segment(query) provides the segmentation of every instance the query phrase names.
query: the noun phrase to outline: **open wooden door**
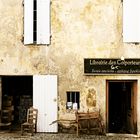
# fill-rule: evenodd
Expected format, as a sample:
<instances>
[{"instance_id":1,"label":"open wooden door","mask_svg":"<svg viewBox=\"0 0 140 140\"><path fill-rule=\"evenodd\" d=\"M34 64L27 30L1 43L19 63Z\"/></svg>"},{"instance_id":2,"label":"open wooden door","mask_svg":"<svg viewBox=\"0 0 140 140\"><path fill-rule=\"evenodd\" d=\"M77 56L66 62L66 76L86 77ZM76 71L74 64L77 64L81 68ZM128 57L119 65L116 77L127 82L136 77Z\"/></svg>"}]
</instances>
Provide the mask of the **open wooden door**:
<instances>
[{"instance_id":1,"label":"open wooden door","mask_svg":"<svg viewBox=\"0 0 140 140\"><path fill-rule=\"evenodd\" d=\"M33 77L33 106L38 109L38 115L37 128L37 132L58 132L58 127L57 123L50 125L53 121L57 120L57 76L55 75L36 75L34 76Z\"/></svg>"},{"instance_id":2,"label":"open wooden door","mask_svg":"<svg viewBox=\"0 0 140 140\"><path fill-rule=\"evenodd\" d=\"M0 111L2 108L2 78L0 76Z\"/></svg>"},{"instance_id":3,"label":"open wooden door","mask_svg":"<svg viewBox=\"0 0 140 140\"><path fill-rule=\"evenodd\" d=\"M133 133L131 134L136 134L136 127L137 123L136 114L136 109L137 97L137 93L136 95L137 91L137 87L136 82L137 81L131 83L131 89L130 98L129 102L130 106L127 111L127 126L128 132Z\"/></svg>"}]
</instances>

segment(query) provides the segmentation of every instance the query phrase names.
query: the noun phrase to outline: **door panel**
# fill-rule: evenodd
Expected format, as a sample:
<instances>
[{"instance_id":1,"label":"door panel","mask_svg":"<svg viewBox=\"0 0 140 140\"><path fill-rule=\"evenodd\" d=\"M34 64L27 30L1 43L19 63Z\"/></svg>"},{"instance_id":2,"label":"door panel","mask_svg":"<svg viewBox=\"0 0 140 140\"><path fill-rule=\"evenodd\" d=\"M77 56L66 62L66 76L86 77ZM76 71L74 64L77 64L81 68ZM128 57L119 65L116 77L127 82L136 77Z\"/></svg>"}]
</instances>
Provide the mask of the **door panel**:
<instances>
[{"instance_id":1,"label":"door panel","mask_svg":"<svg viewBox=\"0 0 140 140\"><path fill-rule=\"evenodd\" d=\"M127 113L127 128L130 133L134 133L134 93L133 82L131 85L130 101L130 108L128 108Z\"/></svg>"},{"instance_id":2,"label":"door panel","mask_svg":"<svg viewBox=\"0 0 140 140\"><path fill-rule=\"evenodd\" d=\"M44 112L44 106L45 100L44 96L45 88L45 77L43 76L33 76L33 106L38 109L38 113L37 128L37 132L45 132L45 128L44 121L45 123Z\"/></svg>"},{"instance_id":3,"label":"door panel","mask_svg":"<svg viewBox=\"0 0 140 140\"><path fill-rule=\"evenodd\" d=\"M133 92L134 90L133 94L134 92L133 97L133 101L134 115L134 121L133 119L134 123L134 134L138 133L137 132L137 82L136 80L133 84Z\"/></svg>"},{"instance_id":4,"label":"door panel","mask_svg":"<svg viewBox=\"0 0 140 140\"><path fill-rule=\"evenodd\" d=\"M136 128L137 124L136 126L137 122L136 115L137 99L137 82L136 81L132 83L131 88L131 107L132 108L128 109L127 116L127 126L129 127L127 127L129 132L134 133L136 133Z\"/></svg>"},{"instance_id":5,"label":"door panel","mask_svg":"<svg viewBox=\"0 0 140 140\"><path fill-rule=\"evenodd\" d=\"M57 120L57 76L55 75L35 75L37 76L33 76L33 106L38 109L38 117L37 132L57 132L58 130L57 123L50 125L53 121Z\"/></svg>"},{"instance_id":6,"label":"door panel","mask_svg":"<svg viewBox=\"0 0 140 140\"><path fill-rule=\"evenodd\" d=\"M46 118L47 116L46 127L47 125L46 129L46 132L57 132L58 130L57 124L56 123L51 125L50 125L52 122L57 120L57 77L56 75L50 76L50 74L47 78L46 84L48 85L48 90L47 88L48 94L46 94L44 95L48 97L44 97L47 99L47 105L45 105L46 113L47 111Z\"/></svg>"},{"instance_id":7,"label":"door panel","mask_svg":"<svg viewBox=\"0 0 140 140\"><path fill-rule=\"evenodd\" d=\"M134 111L128 110L127 115L127 128L128 132L133 133L134 131L133 117L133 113L132 112Z\"/></svg>"},{"instance_id":8,"label":"door panel","mask_svg":"<svg viewBox=\"0 0 140 140\"><path fill-rule=\"evenodd\" d=\"M2 108L2 78L0 76L0 111Z\"/></svg>"}]
</instances>

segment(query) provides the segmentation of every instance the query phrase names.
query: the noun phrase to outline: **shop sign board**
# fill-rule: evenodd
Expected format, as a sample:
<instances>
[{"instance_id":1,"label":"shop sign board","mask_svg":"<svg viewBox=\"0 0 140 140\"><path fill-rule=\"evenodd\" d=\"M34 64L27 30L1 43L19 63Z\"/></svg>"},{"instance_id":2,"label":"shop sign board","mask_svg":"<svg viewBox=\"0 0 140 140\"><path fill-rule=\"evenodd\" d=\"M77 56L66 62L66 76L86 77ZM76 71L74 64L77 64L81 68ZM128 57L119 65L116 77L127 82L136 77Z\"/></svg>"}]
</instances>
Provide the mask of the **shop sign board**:
<instances>
[{"instance_id":1,"label":"shop sign board","mask_svg":"<svg viewBox=\"0 0 140 140\"><path fill-rule=\"evenodd\" d=\"M85 58L84 61L84 74L91 74L96 75L105 74L103 75L110 74L140 74L140 59L123 59L125 60L117 59L105 59L101 58L97 59L89 58Z\"/></svg>"}]
</instances>

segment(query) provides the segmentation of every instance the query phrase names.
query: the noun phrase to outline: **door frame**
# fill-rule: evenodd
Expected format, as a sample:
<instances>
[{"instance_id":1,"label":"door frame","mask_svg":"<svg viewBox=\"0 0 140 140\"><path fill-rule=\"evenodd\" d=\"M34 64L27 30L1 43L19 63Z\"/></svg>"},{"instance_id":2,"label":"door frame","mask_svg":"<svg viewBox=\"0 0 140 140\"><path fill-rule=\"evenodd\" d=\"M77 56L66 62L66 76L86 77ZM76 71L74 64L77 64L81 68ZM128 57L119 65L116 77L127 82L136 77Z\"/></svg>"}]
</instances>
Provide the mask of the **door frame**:
<instances>
[{"instance_id":1,"label":"door frame","mask_svg":"<svg viewBox=\"0 0 140 140\"><path fill-rule=\"evenodd\" d=\"M114 79L110 80L112 79L108 80L107 78L106 83L106 132L109 133L109 82L132 82L134 87L133 86L134 90L134 101L136 102L133 103L134 109L134 116L133 120L134 122L134 134L137 134L137 92L138 80L128 79L122 79L124 80L118 79Z\"/></svg>"}]
</instances>

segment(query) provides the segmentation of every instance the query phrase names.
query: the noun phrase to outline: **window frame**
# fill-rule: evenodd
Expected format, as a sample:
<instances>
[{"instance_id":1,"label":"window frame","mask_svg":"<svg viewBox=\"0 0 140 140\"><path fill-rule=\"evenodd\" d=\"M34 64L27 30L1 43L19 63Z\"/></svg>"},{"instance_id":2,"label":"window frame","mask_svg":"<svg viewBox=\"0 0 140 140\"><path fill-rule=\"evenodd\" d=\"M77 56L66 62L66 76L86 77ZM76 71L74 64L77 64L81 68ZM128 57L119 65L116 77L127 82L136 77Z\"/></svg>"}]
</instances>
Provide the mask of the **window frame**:
<instances>
[{"instance_id":1,"label":"window frame","mask_svg":"<svg viewBox=\"0 0 140 140\"><path fill-rule=\"evenodd\" d=\"M76 110L80 109L80 92L78 91L66 91L67 100L66 101L66 109Z\"/></svg>"},{"instance_id":2,"label":"window frame","mask_svg":"<svg viewBox=\"0 0 140 140\"><path fill-rule=\"evenodd\" d=\"M50 15L50 4L51 6L50 0L24 0L24 45L28 45L32 44L37 45L50 45L51 41L50 42L51 36L51 32ZM36 5L35 7L35 3L36 1Z\"/></svg>"}]
</instances>

